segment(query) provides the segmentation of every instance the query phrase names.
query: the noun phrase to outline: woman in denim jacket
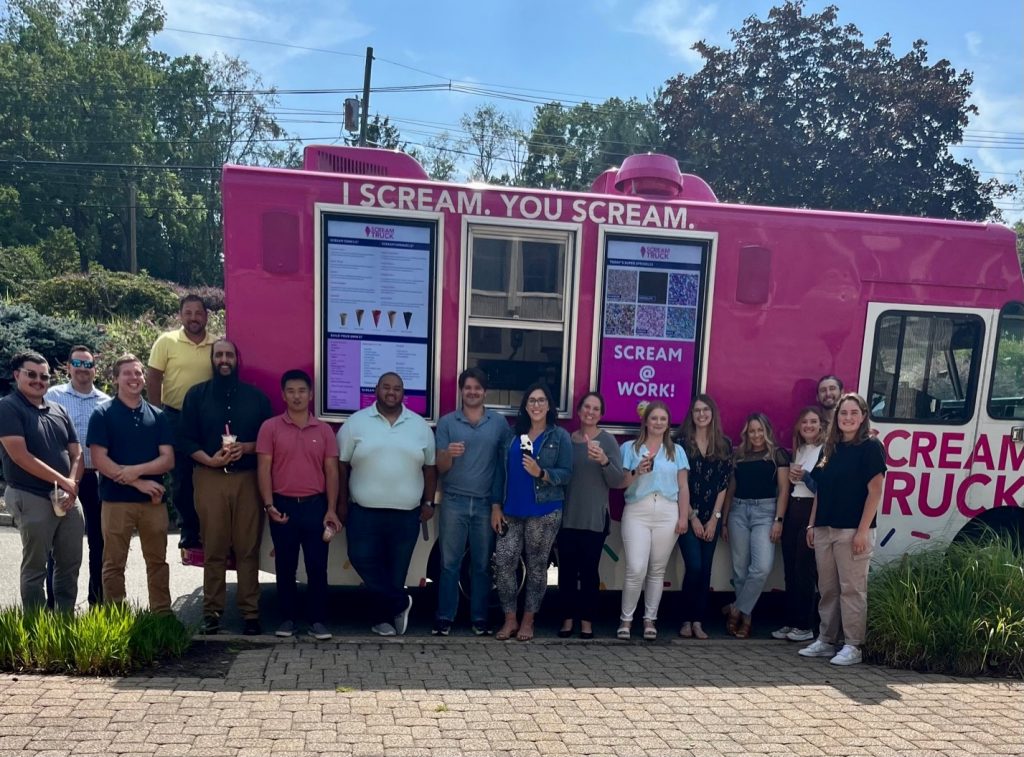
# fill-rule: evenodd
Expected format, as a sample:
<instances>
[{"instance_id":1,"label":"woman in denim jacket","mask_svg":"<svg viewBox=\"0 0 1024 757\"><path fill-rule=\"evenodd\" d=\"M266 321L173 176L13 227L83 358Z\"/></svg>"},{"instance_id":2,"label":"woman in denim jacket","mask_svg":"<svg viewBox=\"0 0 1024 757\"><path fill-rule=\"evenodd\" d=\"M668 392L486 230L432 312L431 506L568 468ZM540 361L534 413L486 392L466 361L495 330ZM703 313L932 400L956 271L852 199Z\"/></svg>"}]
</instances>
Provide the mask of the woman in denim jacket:
<instances>
[{"instance_id":1,"label":"woman in denim jacket","mask_svg":"<svg viewBox=\"0 0 1024 757\"><path fill-rule=\"evenodd\" d=\"M555 424L557 411L549 390L544 384L536 383L524 393L515 424L515 432L506 446L505 465L500 467L498 475L504 477L504 505L492 505L492 527L498 535L495 550L495 580L505 619L495 638L505 641L515 635L520 642L533 639L535 614L539 611L547 585L547 568L553 543L560 526L566 487L572 474L572 447L569 433ZM520 623L517 618L517 593L516 570L521 553L526 557L526 585L523 617Z\"/></svg>"}]
</instances>

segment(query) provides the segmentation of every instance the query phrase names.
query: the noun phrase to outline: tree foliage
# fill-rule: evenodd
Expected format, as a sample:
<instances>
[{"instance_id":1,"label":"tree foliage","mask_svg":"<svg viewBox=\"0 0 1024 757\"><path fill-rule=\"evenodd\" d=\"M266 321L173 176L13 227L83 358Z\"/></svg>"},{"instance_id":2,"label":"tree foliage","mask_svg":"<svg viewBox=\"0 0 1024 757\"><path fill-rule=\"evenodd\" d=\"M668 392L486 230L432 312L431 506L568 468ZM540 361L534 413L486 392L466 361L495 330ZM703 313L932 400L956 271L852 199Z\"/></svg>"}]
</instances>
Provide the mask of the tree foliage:
<instances>
[{"instance_id":1,"label":"tree foliage","mask_svg":"<svg viewBox=\"0 0 1024 757\"><path fill-rule=\"evenodd\" d=\"M997 214L993 201L1011 189L995 181L982 182L971 162L955 160L948 148L962 140L963 130L978 108L968 103L973 74L955 70L947 59L929 63L926 42L919 39L905 55L894 54L888 34L868 46L856 26L838 24L838 9L832 5L815 14L805 14L803 1L790 1L769 11L766 21L751 15L731 35L732 47L724 48L700 42L693 47L705 59L702 68L691 76L681 74L669 80L656 105L669 151L706 178L722 200L789 206L803 206L981 220Z\"/></svg>"},{"instance_id":2,"label":"tree foliage","mask_svg":"<svg viewBox=\"0 0 1024 757\"><path fill-rule=\"evenodd\" d=\"M275 97L243 61L234 58L170 57L151 48L150 39L163 28L164 12L156 0L10 0L0 25L0 221L11 207L18 210L21 228L13 232L0 223L0 243L37 243L64 227L73 233L80 271L94 262L114 271L129 269L131 188L135 185L138 264L157 275L185 282L220 282L221 270L220 169L224 162L284 164L296 162L296 149L279 147L286 135L273 116ZM61 273L68 239L61 236L60 265L52 272ZM200 170L181 170L178 166L198 166Z\"/></svg>"},{"instance_id":3,"label":"tree foliage","mask_svg":"<svg viewBox=\"0 0 1024 757\"><path fill-rule=\"evenodd\" d=\"M587 189L604 170L621 164L625 157L633 154L659 150L661 146L660 128L652 104L632 98L625 100L612 98L600 104L583 103L569 108L556 101L537 107L528 143L529 150L523 173L523 180L527 185L548 188Z\"/></svg>"}]
</instances>

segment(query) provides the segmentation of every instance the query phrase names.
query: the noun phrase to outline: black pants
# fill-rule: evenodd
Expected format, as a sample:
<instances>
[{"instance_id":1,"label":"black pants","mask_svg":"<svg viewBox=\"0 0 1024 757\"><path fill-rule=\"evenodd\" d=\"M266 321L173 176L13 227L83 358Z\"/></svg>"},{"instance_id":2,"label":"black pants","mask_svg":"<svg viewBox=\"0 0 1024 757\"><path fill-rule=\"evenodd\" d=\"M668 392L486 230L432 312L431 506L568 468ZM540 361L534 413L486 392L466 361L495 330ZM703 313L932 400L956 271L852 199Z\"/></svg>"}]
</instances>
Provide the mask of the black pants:
<instances>
[{"instance_id":1,"label":"black pants","mask_svg":"<svg viewBox=\"0 0 1024 757\"><path fill-rule=\"evenodd\" d=\"M562 619L592 620L596 616L600 585L598 568L605 537L603 532L569 528L562 528L558 535L558 575L559 599L562 609Z\"/></svg>"},{"instance_id":2,"label":"black pants","mask_svg":"<svg viewBox=\"0 0 1024 757\"><path fill-rule=\"evenodd\" d=\"M327 592L327 574L329 545L323 541L324 526L323 522L327 509L326 496L322 494L300 499L286 497L274 494L274 507L289 518L283 525L270 519L270 531L274 546L276 581L281 615L284 620L299 621L298 591L296 581L299 552L301 546L307 579L307 618L310 623L324 622L326 618Z\"/></svg>"},{"instance_id":3,"label":"black pants","mask_svg":"<svg viewBox=\"0 0 1024 757\"><path fill-rule=\"evenodd\" d=\"M175 465L173 475L173 491L172 502L178 515L182 546L198 546L200 542L200 526L195 504L195 497L193 481L194 462L188 453L182 448L181 415L179 410L165 406L164 410L173 427L175 436Z\"/></svg>"},{"instance_id":4,"label":"black pants","mask_svg":"<svg viewBox=\"0 0 1024 757\"><path fill-rule=\"evenodd\" d=\"M682 617L683 622L705 623L709 620L707 610L713 561L718 539L718 528L716 527L715 538L709 542L697 538L691 529L680 536L677 542L684 562L685 570L681 593Z\"/></svg>"},{"instance_id":5,"label":"black pants","mask_svg":"<svg viewBox=\"0 0 1024 757\"><path fill-rule=\"evenodd\" d=\"M405 585L410 563L420 531L420 507L409 510L364 507L353 502L350 506L347 523L349 559L362 580L367 591L374 625L382 622L394 623L395 616L405 609L409 600Z\"/></svg>"},{"instance_id":6,"label":"black pants","mask_svg":"<svg viewBox=\"0 0 1024 757\"><path fill-rule=\"evenodd\" d=\"M88 601L91 606L102 602L102 585L103 539L101 525L101 502L98 489L99 483L96 469L88 469L79 485L78 498L83 508L88 548ZM47 561L46 592L46 606L52 610L54 606L53 576L54 561L51 553Z\"/></svg>"},{"instance_id":7,"label":"black pants","mask_svg":"<svg viewBox=\"0 0 1024 757\"><path fill-rule=\"evenodd\" d=\"M804 630L809 629L814 630L818 627L817 612L817 573L815 553L806 543L806 532L813 503L813 498L790 498L784 522L781 540L785 574L785 625Z\"/></svg>"}]
</instances>

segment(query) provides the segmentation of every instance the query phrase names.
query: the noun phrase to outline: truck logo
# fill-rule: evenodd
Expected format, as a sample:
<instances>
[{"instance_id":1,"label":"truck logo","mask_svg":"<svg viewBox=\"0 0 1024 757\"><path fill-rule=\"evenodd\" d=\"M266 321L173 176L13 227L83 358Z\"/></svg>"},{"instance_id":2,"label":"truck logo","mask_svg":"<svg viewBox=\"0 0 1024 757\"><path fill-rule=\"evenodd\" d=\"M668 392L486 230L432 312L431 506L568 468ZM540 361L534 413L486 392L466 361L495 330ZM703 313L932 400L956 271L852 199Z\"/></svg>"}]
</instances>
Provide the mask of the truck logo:
<instances>
[{"instance_id":1,"label":"truck logo","mask_svg":"<svg viewBox=\"0 0 1024 757\"><path fill-rule=\"evenodd\" d=\"M394 239L395 229L392 227L372 226L368 225L364 229L366 237L374 239L390 240Z\"/></svg>"}]
</instances>

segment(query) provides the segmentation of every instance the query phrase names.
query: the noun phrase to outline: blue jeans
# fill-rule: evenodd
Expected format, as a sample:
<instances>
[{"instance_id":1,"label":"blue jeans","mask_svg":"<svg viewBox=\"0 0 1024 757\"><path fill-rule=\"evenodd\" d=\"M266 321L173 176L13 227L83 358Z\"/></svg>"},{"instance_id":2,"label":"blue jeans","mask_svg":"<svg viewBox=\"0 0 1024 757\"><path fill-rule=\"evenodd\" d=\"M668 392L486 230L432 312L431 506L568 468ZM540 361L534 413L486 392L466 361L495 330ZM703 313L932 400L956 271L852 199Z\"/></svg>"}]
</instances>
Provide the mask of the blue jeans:
<instances>
[{"instance_id":1,"label":"blue jeans","mask_svg":"<svg viewBox=\"0 0 1024 757\"><path fill-rule=\"evenodd\" d=\"M405 590L405 581L420 528L420 508L405 510L365 507L351 502L347 521L349 558L370 594L371 610L374 625L382 622L393 623L396 616L406 608L408 596Z\"/></svg>"},{"instance_id":2,"label":"blue jeans","mask_svg":"<svg viewBox=\"0 0 1024 757\"><path fill-rule=\"evenodd\" d=\"M288 517L288 522L283 524L277 523L270 519L269 527L274 547L276 580L281 615L284 620L298 621L298 594L296 579L300 547L303 555L307 579L307 615L310 623L322 622L326 619L327 596L327 577L329 545L323 542L323 522L327 509L326 496L321 494L299 500L275 494L273 499L276 509Z\"/></svg>"},{"instance_id":3,"label":"blue jeans","mask_svg":"<svg viewBox=\"0 0 1024 757\"><path fill-rule=\"evenodd\" d=\"M758 499L734 499L730 508L728 523L733 572L733 584L736 595L735 607L744 614L750 615L763 590L774 563L775 547L770 538L770 532L776 513L776 498Z\"/></svg>"},{"instance_id":4,"label":"blue jeans","mask_svg":"<svg viewBox=\"0 0 1024 757\"><path fill-rule=\"evenodd\" d=\"M703 623L707 622L707 603L709 594L713 560L718 538L718 529L716 528L715 537L709 542L697 538L691 529L678 538L678 544L685 566L685 572L681 590L682 618L684 622L692 622Z\"/></svg>"},{"instance_id":5,"label":"blue jeans","mask_svg":"<svg viewBox=\"0 0 1024 757\"><path fill-rule=\"evenodd\" d=\"M470 604L472 624L485 626L488 615L488 598L491 587L490 561L494 546L495 535L490 524L491 507L488 498L451 494L443 496L439 516L439 540L442 564L436 617L440 621L454 621L458 609L461 566L468 546L471 563Z\"/></svg>"}]
</instances>

